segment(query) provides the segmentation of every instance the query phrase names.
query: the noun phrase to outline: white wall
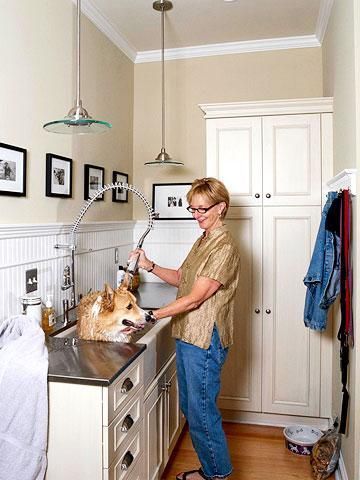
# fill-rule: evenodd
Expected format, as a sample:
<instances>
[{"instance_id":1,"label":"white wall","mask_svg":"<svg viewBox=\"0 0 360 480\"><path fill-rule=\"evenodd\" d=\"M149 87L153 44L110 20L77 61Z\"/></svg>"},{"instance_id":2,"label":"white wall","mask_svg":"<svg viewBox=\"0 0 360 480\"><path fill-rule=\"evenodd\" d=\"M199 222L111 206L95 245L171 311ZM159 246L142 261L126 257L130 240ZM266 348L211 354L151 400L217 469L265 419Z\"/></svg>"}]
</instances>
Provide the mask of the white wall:
<instances>
[{"instance_id":1,"label":"white wall","mask_svg":"<svg viewBox=\"0 0 360 480\"><path fill-rule=\"evenodd\" d=\"M28 151L27 197L0 196L0 224L54 222L71 222L84 201L83 184L83 163L105 166L105 181L110 183L112 170L129 173L132 181L133 68L132 62L113 45L86 17L82 14L81 59L81 95L84 106L94 118L107 120L114 124L112 130L102 135L87 136L55 135L42 130L42 125L48 121L62 118L74 104L76 71L76 8L72 0L51 1L37 0L0 0L0 29L1 33L0 52L1 63L0 76L0 142L23 147ZM72 199L58 199L45 196L45 156L47 152L73 158L74 178ZM132 198L128 204L111 203L111 194L107 194L105 202L98 202L88 213L87 220L111 220L128 219L132 217Z\"/></svg>"},{"instance_id":2,"label":"white wall","mask_svg":"<svg viewBox=\"0 0 360 480\"><path fill-rule=\"evenodd\" d=\"M350 0L346 2L335 1L332 13L323 44L323 71L324 95L334 96L334 175L345 168L360 168L359 107L359 67L358 60L360 52L359 37L359 8L357 0ZM360 474L359 468L360 422L359 414L360 406L358 379L360 372L359 353L357 348L350 352L349 383L350 402L348 417L348 428L342 442L342 450L347 473L349 479L358 479ZM353 309L356 334L359 327L359 290L360 286L358 281L360 254L358 241L359 229L359 212L357 198L353 197L353 272L354 284ZM338 308L335 317L333 339L334 337L333 413L339 415L341 412L341 389L339 359L339 343L336 336L340 320L340 313Z\"/></svg>"}]
</instances>

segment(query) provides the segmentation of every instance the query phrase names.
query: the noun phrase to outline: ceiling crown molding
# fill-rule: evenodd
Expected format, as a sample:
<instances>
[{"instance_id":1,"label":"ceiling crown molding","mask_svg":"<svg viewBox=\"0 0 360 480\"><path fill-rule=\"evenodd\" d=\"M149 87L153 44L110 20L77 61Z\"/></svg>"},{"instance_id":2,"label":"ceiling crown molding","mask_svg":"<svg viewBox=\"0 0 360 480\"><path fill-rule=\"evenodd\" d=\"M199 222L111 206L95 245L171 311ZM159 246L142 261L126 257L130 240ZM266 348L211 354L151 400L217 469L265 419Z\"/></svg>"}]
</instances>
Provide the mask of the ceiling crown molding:
<instances>
[{"instance_id":1,"label":"ceiling crown molding","mask_svg":"<svg viewBox=\"0 0 360 480\"><path fill-rule=\"evenodd\" d=\"M305 36L298 36L259 40L235 42L189 47L169 49L164 50L165 60L171 60L192 58L219 55L257 52L264 51L316 47L322 46L315 35L307 35ZM136 56L135 63L142 63L160 61L161 57L161 50L148 51L138 52Z\"/></svg>"},{"instance_id":2,"label":"ceiling crown molding","mask_svg":"<svg viewBox=\"0 0 360 480\"><path fill-rule=\"evenodd\" d=\"M103 16L90 0L82 0L81 6L82 4L81 10L104 35L108 37L132 62L136 62L135 61L137 54L135 47L128 42L113 26L107 18ZM76 0L72 2L76 4Z\"/></svg>"},{"instance_id":3,"label":"ceiling crown molding","mask_svg":"<svg viewBox=\"0 0 360 480\"><path fill-rule=\"evenodd\" d=\"M170 49L165 50L165 60L184 59L220 55L246 53L287 49L302 48L320 47L322 43L331 14L334 0L321 0L320 8L316 26L316 30L314 35L298 36L246 41L221 43ZM135 63L157 62L161 60L161 50L154 50L137 52L135 47L122 36L105 16L96 8L91 0L82 0L82 12L94 23L96 27L116 45L129 59ZM72 0L75 5L77 0Z\"/></svg>"},{"instance_id":4,"label":"ceiling crown molding","mask_svg":"<svg viewBox=\"0 0 360 480\"><path fill-rule=\"evenodd\" d=\"M329 20L331 15L332 9L335 0L322 0L320 6L319 13L316 26L315 34L320 44L322 44L325 34Z\"/></svg>"}]
</instances>

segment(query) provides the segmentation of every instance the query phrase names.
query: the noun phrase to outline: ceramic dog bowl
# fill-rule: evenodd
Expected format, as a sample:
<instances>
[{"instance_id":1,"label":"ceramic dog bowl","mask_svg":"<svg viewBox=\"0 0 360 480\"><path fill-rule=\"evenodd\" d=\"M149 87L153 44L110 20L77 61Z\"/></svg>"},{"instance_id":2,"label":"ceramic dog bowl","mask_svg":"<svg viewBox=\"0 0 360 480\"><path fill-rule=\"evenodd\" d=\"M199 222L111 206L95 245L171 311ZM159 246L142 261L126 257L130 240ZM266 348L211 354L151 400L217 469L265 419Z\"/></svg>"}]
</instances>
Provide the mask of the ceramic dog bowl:
<instances>
[{"instance_id":1,"label":"ceramic dog bowl","mask_svg":"<svg viewBox=\"0 0 360 480\"><path fill-rule=\"evenodd\" d=\"M314 444L320 439L323 434L319 429L309 426L295 425L293 426L289 426L284 429L283 432L285 440L285 445L288 450L293 453L299 455L310 455Z\"/></svg>"}]
</instances>

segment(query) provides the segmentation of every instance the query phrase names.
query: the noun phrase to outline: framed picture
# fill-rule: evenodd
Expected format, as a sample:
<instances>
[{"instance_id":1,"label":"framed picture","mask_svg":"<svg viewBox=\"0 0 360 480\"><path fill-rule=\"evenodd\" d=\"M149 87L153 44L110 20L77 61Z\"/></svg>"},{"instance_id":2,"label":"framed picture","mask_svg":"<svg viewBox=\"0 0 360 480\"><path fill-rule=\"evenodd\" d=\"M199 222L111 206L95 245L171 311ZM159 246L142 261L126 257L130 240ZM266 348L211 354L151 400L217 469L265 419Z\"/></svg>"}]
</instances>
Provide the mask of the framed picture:
<instances>
[{"instance_id":1,"label":"framed picture","mask_svg":"<svg viewBox=\"0 0 360 480\"><path fill-rule=\"evenodd\" d=\"M10 145L4 143L0 143L0 195L26 196L26 164L27 150L22 148Z\"/></svg>"},{"instance_id":2,"label":"framed picture","mask_svg":"<svg viewBox=\"0 0 360 480\"><path fill-rule=\"evenodd\" d=\"M105 168L88 164L84 164L84 199L87 200L95 194L95 192L104 186L104 182ZM104 193L96 199L98 201L104 200Z\"/></svg>"},{"instance_id":3,"label":"framed picture","mask_svg":"<svg viewBox=\"0 0 360 480\"><path fill-rule=\"evenodd\" d=\"M71 198L72 196L72 159L54 154L50 153L46 153L46 196L54 197Z\"/></svg>"},{"instance_id":4,"label":"framed picture","mask_svg":"<svg viewBox=\"0 0 360 480\"><path fill-rule=\"evenodd\" d=\"M152 201L152 206L155 212L156 218L160 220L184 219L193 219L192 214L186 210L188 203L185 196L191 187L191 183L169 183L167 184L153 184Z\"/></svg>"},{"instance_id":5,"label":"framed picture","mask_svg":"<svg viewBox=\"0 0 360 480\"><path fill-rule=\"evenodd\" d=\"M128 202L128 190L126 190L122 188L112 189L112 201L115 202L124 202L122 203ZM112 178L112 182L115 183L117 182L128 183L128 174L116 171L113 171Z\"/></svg>"}]
</instances>

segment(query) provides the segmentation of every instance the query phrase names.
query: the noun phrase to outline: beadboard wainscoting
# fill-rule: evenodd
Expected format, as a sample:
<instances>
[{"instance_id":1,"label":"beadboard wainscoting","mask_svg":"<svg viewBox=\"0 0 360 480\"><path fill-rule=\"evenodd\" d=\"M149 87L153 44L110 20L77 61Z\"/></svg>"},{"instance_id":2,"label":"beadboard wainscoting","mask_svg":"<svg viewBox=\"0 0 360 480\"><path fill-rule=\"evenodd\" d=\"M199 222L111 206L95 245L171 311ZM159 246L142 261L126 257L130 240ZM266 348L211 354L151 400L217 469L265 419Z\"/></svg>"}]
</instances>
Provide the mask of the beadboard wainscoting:
<instances>
[{"instance_id":1,"label":"beadboard wainscoting","mask_svg":"<svg viewBox=\"0 0 360 480\"><path fill-rule=\"evenodd\" d=\"M183 261L197 238L201 235L202 231L198 226L196 221L191 220L155 220L153 229L146 238L143 247L148 258L163 267L176 269L180 267ZM135 245L146 227L146 221L137 221L134 228L134 241ZM141 280L148 282L159 282L159 278L152 274L141 270Z\"/></svg>"},{"instance_id":2,"label":"beadboard wainscoting","mask_svg":"<svg viewBox=\"0 0 360 480\"><path fill-rule=\"evenodd\" d=\"M48 293L54 294L54 303L57 315L62 313L62 299L70 297L70 290L61 291L62 276L65 265L71 265L70 251L54 249L54 244L67 244L70 240L70 224L52 224L28 225L8 225L0 226L0 321L21 312L20 298L25 292L25 271L34 268L38 268L38 293L44 301ZM116 279L115 248L117 248L119 264L126 264L128 253L137 243L147 226L147 221L121 221L117 222L104 222L84 223L80 225L76 238L77 247L75 261L76 291L84 294L90 289L101 289L105 282L115 286ZM153 229L145 239L144 248L148 256L160 265L177 268L181 263L190 249L194 241L201 233L195 221L155 221ZM142 281L160 281L154 275L142 272Z\"/></svg>"},{"instance_id":3,"label":"beadboard wainscoting","mask_svg":"<svg viewBox=\"0 0 360 480\"><path fill-rule=\"evenodd\" d=\"M57 224L46 224L42 225L30 225L0 226L0 321L21 312L20 298L25 292L25 271L34 268L38 269L38 292L44 302L47 293L53 294L56 313L61 314L62 299L70 297L70 289L65 292L61 291L61 286L64 266L71 264L70 250L54 249L55 244L67 244L70 240L69 232L71 225ZM114 286L116 279L115 250L117 246L119 254L119 262L125 263L129 251L133 246L134 221L117 222L84 223L79 228L76 238L77 247L75 259L76 294L87 292L90 288L99 289L107 282Z\"/></svg>"}]
</instances>

